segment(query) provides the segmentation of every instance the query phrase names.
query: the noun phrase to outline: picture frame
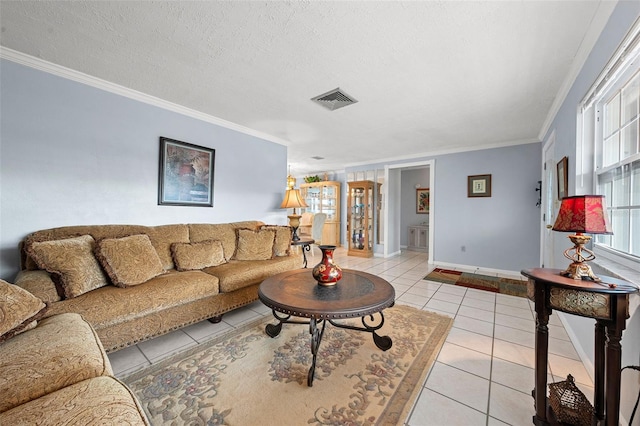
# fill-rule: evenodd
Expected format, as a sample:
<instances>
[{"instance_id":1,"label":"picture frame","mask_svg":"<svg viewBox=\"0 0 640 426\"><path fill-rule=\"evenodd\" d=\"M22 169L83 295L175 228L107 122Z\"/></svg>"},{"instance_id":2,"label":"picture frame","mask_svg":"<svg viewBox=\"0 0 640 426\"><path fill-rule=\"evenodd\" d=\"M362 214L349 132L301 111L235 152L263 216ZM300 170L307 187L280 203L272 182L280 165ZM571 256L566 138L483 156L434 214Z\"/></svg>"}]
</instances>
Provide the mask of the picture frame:
<instances>
[{"instance_id":1,"label":"picture frame","mask_svg":"<svg viewBox=\"0 0 640 426\"><path fill-rule=\"evenodd\" d=\"M468 180L467 185L468 192L467 196L471 198L478 197L491 197L491 174L484 174L482 175L472 175L468 176Z\"/></svg>"},{"instance_id":2,"label":"picture frame","mask_svg":"<svg viewBox=\"0 0 640 426\"><path fill-rule=\"evenodd\" d=\"M557 164L557 188L558 200L562 200L563 198L568 196L568 157L564 156Z\"/></svg>"},{"instance_id":3,"label":"picture frame","mask_svg":"<svg viewBox=\"0 0 640 426\"><path fill-rule=\"evenodd\" d=\"M158 199L158 205L183 206L213 207L213 182L216 150L160 136L160 149Z\"/></svg>"},{"instance_id":4,"label":"picture frame","mask_svg":"<svg viewBox=\"0 0 640 426\"><path fill-rule=\"evenodd\" d=\"M429 214L429 209L430 193L429 188L416 188L416 214Z\"/></svg>"}]
</instances>

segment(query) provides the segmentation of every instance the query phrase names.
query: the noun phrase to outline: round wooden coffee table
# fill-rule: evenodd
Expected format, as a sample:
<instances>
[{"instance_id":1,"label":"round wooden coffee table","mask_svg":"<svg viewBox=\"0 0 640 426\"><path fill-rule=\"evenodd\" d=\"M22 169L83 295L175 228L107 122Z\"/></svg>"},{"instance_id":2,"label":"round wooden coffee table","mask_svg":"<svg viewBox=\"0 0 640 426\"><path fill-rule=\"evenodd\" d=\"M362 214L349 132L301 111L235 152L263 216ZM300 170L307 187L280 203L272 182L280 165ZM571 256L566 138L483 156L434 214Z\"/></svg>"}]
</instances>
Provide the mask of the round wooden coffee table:
<instances>
[{"instance_id":1,"label":"round wooden coffee table","mask_svg":"<svg viewBox=\"0 0 640 426\"><path fill-rule=\"evenodd\" d=\"M395 298L395 290L387 281L374 275L359 271L343 269L342 279L335 286L322 286L317 284L309 269L300 269L277 274L263 281L259 288L259 298L264 304L272 309L274 317L278 320L278 324L268 324L264 330L271 338L280 334L283 323L309 324L311 337L312 364L308 374L308 386L312 386L315 372L316 358L327 321L336 327L368 332L372 333L374 342L379 349L386 351L392 347L392 339L387 336L380 336L376 333L384 324L383 310L393 305ZM361 318L362 327L335 322L336 319ZM292 320L291 317L309 318L308 321Z\"/></svg>"}]
</instances>

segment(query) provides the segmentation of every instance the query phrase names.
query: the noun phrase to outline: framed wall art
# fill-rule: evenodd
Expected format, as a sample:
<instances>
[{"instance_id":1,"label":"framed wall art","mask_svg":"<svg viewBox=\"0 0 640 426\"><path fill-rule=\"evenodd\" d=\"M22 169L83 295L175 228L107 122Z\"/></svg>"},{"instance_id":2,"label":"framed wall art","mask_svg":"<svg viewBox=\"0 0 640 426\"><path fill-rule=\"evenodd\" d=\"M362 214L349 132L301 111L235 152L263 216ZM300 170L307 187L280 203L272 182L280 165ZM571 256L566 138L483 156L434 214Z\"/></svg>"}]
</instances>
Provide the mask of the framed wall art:
<instances>
[{"instance_id":1,"label":"framed wall art","mask_svg":"<svg viewBox=\"0 0 640 426\"><path fill-rule=\"evenodd\" d=\"M160 137L160 155L158 201L158 205L192 206L213 207L213 185L215 150L167 138Z\"/></svg>"},{"instance_id":2,"label":"framed wall art","mask_svg":"<svg viewBox=\"0 0 640 426\"><path fill-rule=\"evenodd\" d=\"M429 188L416 188L416 214L429 214L429 199L430 195L429 192Z\"/></svg>"},{"instance_id":3,"label":"framed wall art","mask_svg":"<svg viewBox=\"0 0 640 426\"><path fill-rule=\"evenodd\" d=\"M468 197L491 197L491 174L487 174L483 175L474 175L468 176Z\"/></svg>"},{"instance_id":4,"label":"framed wall art","mask_svg":"<svg viewBox=\"0 0 640 426\"><path fill-rule=\"evenodd\" d=\"M563 198L568 196L568 159L565 155L557 164L557 187L558 199L561 200Z\"/></svg>"}]
</instances>

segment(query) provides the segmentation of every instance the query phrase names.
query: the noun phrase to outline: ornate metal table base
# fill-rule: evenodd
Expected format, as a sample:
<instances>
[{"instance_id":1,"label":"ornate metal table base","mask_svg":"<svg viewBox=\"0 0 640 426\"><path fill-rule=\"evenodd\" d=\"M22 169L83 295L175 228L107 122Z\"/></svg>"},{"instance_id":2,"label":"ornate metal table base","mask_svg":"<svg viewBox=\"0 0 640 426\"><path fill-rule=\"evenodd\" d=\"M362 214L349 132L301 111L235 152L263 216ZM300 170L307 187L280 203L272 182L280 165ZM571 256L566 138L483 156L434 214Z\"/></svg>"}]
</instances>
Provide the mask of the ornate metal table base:
<instances>
[{"instance_id":1,"label":"ornate metal table base","mask_svg":"<svg viewBox=\"0 0 640 426\"><path fill-rule=\"evenodd\" d=\"M303 267L306 268L307 268L307 259L306 252L312 251L311 250L311 245L309 244L304 244L302 245L303 263Z\"/></svg>"},{"instance_id":2,"label":"ornate metal table base","mask_svg":"<svg viewBox=\"0 0 640 426\"><path fill-rule=\"evenodd\" d=\"M318 351L325 329L327 322L338 328L369 332L372 333L374 343L381 350L386 351L392 347L392 339L388 336L381 336L376 333L384 324L384 316L382 312L378 312L379 318L377 323L374 314L367 315L360 317L363 325L362 327L353 326L348 324L338 323L330 319L318 319L312 318L308 321L295 320L291 320L291 315L280 316L274 309L273 312L274 317L278 320L278 324L267 324L264 331L272 338L278 336L282 329L283 323L302 324L308 324L311 337L312 364L308 372L307 381L308 386L312 387L315 374L316 360ZM366 322L368 317L370 322Z\"/></svg>"}]
</instances>

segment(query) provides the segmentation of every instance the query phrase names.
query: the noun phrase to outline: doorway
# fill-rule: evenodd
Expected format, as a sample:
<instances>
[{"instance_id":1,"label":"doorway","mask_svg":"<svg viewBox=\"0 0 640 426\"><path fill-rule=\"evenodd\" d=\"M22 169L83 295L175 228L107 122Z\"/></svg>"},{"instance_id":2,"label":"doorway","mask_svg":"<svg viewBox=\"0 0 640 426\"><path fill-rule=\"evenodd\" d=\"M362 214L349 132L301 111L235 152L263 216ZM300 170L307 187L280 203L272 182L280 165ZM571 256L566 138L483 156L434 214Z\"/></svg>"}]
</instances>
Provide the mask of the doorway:
<instances>
[{"instance_id":1,"label":"doorway","mask_svg":"<svg viewBox=\"0 0 640 426\"><path fill-rule=\"evenodd\" d=\"M557 198L555 157L554 158L555 140L555 131L554 129L543 147L542 179L541 194L541 218L543 225L541 228L541 251L540 258L541 266L547 268L554 268L554 233L552 229L555 220L556 202Z\"/></svg>"},{"instance_id":2,"label":"doorway","mask_svg":"<svg viewBox=\"0 0 640 426\"><path fill-rule=\"evenodd\" d=\"M385 241L383 254L384 258L401 253L401 239L403 232L401 223L402 213L402 209L415 209L415 205L403 205L400 199L402 174L402 170L408 170L422 168L427 168L429 172L429 208L428 223L429 229L427 246L428 256L428 262L433 264L433 244L435 231L434 227L435 207L434 201L435 197L435 159L422 161L385 166L385 180L386 184L383 189L383 196L387 202L385 204L383 210L383 218Z\"/></svg>"}]
</instances>

